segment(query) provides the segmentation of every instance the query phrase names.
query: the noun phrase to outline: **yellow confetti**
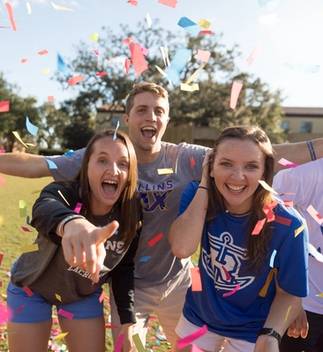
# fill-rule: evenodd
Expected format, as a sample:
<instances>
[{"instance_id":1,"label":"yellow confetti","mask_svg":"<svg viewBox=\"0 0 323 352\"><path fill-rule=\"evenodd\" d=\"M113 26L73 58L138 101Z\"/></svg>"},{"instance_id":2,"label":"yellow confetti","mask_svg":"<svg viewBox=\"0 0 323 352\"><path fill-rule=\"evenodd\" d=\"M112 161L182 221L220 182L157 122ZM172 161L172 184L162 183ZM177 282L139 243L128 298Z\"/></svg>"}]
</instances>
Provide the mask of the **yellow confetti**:
<instances>
[{"instance_id":1,"label":"yellow confetti","mask_svg":"<svg viewBox=\"0 0 323 352\"><path fill-rule=\"evenodd\" d=\"M206 63L202 63L196 71L187 79L185 83L188 84L189 84L197 79L199 75L206 65Z\"/></svg>"},{"instance_id":2,"label":"yellow confetti","mask_svg":"<svg viewBox=\"0 0 323 352\"><path fill-rule=\"evenodd\" d=\"M285 320L286 322L290 313L290 311L292 307L291 305L290 305L287 310L285 317Z\"/></svg>"},{"instance_id":3,"label":"yellow confetti","mask_svg":"<svg viewBox=\"0 0 323 352\"><path fill-rule=\"evenodd\" d=\"M138 333L132 336L133 340L134 343L138 351L139 352L145 352L145 349L141 340Z\"/></svg>"},{"instance_id":4,"label":"yellow confetti","mask_svg":"<svg viewBox=\"0 0 323 352\"><path fill-rule=\"evenodd\" d=\"M28 145L25 143L24 143L19 134L17 131L12 131L13 134L18 141L27 149L28 149Z\"/></svg>"},{"instance_id":5,"label":"yellow confetti","mask_svg":"<svg viewBox=\"0 0 323 352\"><path fill-rule=\"evenodd\" d=\"M162 169L157 169L158 176L159 175L164 175L173 174L174 172L172 168L160 168Z\"/></svg>"},{"instance_id":6,"label":"yellow confetti","mask_svg":"<svg viewBox=\"0 0 323 352\"><path fill-rule=\"evenodd\" d=\"M198 24L201 28L206 29L207 29L211 26L211 22L205 19L200 19L198 22Z\"/></svg>"},{"instance_id":7,"label":"yellow confetti","mask_svg":"<svg viewBox=\"0 0 323 352\"><path fill-rule=\"evenodd\" d=\"M322 292L318 294L315 295L318 297L323 298L323 292Z\"/></svg>"},{"instance_id":8,"label":"yellow confetti","mask_svg":"<svg viewBox=\"0 0 323 352\"><path fill-rule=\"evenodd\" d=\"M155 65L156 69L165 77L167 77L167 75L164 70L159 67L160 66Z\"/></svg>"},{"instance_id":9,"label":"yellow confetti","mask_svg":"<svg viewBox=\"0 0 323 352\"><path fill-rule=\"evenodd\" d=\"M191 92L200 90L199 89L199 85L198 83L194 83L190 85L191 84L181 83L180 88L182 91L186 91Z\"/></svg>"},{"instance_id":10,"label":"yellow confetti","mask_svg":"<svg viewBox=\"0 0 323 352\"><path fill-rule=\"evenodd\" d=\"M27 213L27 205L25 201L23 200L19 200L19 209L20 217L26 217Z\"/></svg>"},{"instance_id":11,"label":"yellow confetti","mask_svg":"<svg viewBox=\"0 0 323 352\"><path fill-rule=\"evenodd\" d=\"M89 38L90 38L90 40L94 42L98 42L99 37L99 33L95 32L96 33L92 33Z\"/></svg>"},{"instance_id":12,"label":"yellow confetti","mask_svg":"<svg viewBox=\"0 0 323 352\"><path fill-rule=\"evenodd\" d=\"M50 73L50 68L45 68L41 70L41 73L44 75L49 75Z\"/></svg>"},{"instance_id":13,"label":"yellow confetti","mask_svg":"<svg viewBox=\"0 0 323 352\"><path fill-rule=\"evenodd\" d=\"M300 227L295 230L294 235L296 237L305 229L305 225L303 223Z\"/></svg>"},{"instance_id":14,"label":"yellow confetti","mask_svg":"<svg viewBox=\"0 0 323 352\"><path fill-rule=\"evenodd\" d=\"M30 252L38 251L39 250L38 245L39 244L33 243L35 244L30 244L23 247L22 250L23 253Z\"/></svg>"},{"instance_id":15,"label":"yellow confetti","mask_svg":"<svg viewBox=\"0 0 323 352\"><path fill-rule=\"evenodd\" d=\"M258 181L263 188L268 191L272 193L277 195L278 193L263 180L260 180Z\"/></svg>"},{"instance_id":16,"label":"yellow confetti","mask_svg":"<svg viewBox=\"0 0 323 352\"><path fill-rule=\"evenodd\" d=\"M7 294L3 293L1 293L1 297L5 299L6 301L7 299Z\"/></svg>"},{"instance_id":17,"label":"yellow confetti","mask_svg":"<svg viewBox=\"0 0 323 352\"><path fill-rule=\"evenodd\" d=\"M61 296L59 294L55 293L55 297L58 301L62 302Z\"/></svg>"},{"instance_id":18,"label":"yellow confetti","mask_svg":"<svg viewBox=\"0 0 323 352\"><path fill-rule=\"evenodd\" d=\"M65 338L65 337L68 333L69 332L65 332L61 333L58 335L52 338L55 340L60 340L64 338Z\"/></svg>"}]
</instances>

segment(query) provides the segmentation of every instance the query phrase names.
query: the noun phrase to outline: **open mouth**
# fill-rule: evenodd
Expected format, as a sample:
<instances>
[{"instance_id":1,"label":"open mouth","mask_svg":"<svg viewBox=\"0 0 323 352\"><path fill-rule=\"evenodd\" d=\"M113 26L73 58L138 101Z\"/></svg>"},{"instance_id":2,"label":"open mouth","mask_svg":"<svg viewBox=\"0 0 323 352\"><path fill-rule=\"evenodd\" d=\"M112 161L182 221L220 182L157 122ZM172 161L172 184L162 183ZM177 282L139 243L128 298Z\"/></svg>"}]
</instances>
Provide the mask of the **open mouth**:
<instances>
[{"instance_id":1,"label":"open mouth","mask_svg":"<svg viewBox=\"0 0 323 352\"><path fill-rule=\"evenodd\" d=\"M117 191L118 187L118 182L114 180L103 180L102 185L103 190L105 194L109 195L113 194Z\"/></svg>"},{"instance_id":2,"label":"open mouth","mask_svg":"<svg viewBox=\"0 0 323 352\"><path fill-rule=\"evenodd\" d=\"M234 193L241 193L245 190L247 186L238 186L230 184L225 184L225 185L229 191L233 192Z\"/></svg>"},{"instance_id":3,"label":"open mouth","mask_svg":"<svg viewBox=\"0 0 323 352\"><path fill-rule=\"evenodd\" d=\"M146 138L152 138L156 135L157 131L157 129L153 127L148 126L146 127L142 127L141 130L142 135Z\"/></svg>"}]
</instances>

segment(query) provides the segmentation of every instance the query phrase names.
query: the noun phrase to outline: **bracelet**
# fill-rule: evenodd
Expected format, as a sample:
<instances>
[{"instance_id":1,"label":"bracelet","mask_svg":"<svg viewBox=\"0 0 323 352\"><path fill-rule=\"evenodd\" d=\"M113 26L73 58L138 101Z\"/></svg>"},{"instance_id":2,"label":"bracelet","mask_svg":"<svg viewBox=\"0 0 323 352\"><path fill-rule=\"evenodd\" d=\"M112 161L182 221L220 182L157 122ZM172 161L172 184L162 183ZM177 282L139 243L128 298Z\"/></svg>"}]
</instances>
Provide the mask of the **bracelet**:
<instances>
[{"instance_id":1,"label":"bracelet","mask_svg":"<svg viewBox=\"0 0 323 352\"><path fill-rule=\"evenodd\" d=\"M308 150L310 154L311 160L313 161L317 159L313 144L313 142L311 141L306 141L306 143Z\"/></svg>"},{"instance_id":2,"label":"bracelet","mask_svg":"<svg viewBox=\"0 0 323 352\"><path fill-rule=\"evenodd\" d=\"M274 337L278 342L279 345L281 342L282 336L275 330L271 328L268 328L264 327L258 332L257 336L259 337L261 335L266 335Z\"/></svg>"},{"instance_id":3,"label":"bracelet","mask_svg":"<svg viewBox=\"0 0 323 352\"><path fill-rule=\"evenodd\" d=\"M71 214L62 220L57 227L56 233L61 237L63 237L64 233L64 228L67 223L73 220L78 218L83 219L85 219L85 217L81 215L75 214Z\"/></svg>"},{"instance_id":4,"label":"bracelet","mask_svg":"<svg viewBox=\"0 0 323 352\"><path fill-rule=\"evenodd\" d=\"M199 185L198 188L198 189L202 189L209 190L207 187Z\"/></svg>"}]
</instances>

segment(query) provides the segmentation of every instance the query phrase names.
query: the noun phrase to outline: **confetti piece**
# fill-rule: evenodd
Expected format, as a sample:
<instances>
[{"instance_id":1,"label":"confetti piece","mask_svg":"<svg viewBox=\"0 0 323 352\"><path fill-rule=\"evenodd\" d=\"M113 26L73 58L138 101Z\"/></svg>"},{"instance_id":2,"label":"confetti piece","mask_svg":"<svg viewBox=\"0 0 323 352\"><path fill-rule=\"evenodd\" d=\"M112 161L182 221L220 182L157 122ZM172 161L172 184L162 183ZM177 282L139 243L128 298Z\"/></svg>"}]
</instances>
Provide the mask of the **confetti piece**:
<instances>
[{"instance_id":1,"label":"confetti piece","mask_svg":"<svg viewBox=\"0 0 323 352\"><path fill-rule=\"evenodd\" d=\"M65 310L61 308L58 310L58 314L70 320L72 320L74 315L74 314Z\"/></svg>"},{"instance_id":2,"label":"confetti piece","mask_svg":"<svg viewBox=\"0 0 323 352\"><path fill-rule=\"evenodd\" d=\"M153 247L154 246L163 238L164 234L162 232L157 234L147 242L149 247Z\"/></svg>"},{"instance_id":3,"label":"confetti piece","mask_svg":"<svg viewBox=\"0 0 323 352\"><path fill-rule=\"evenodd\" d=\"M77 202L75 208L74 207L74 212L78 214L80 213L82 207L82 203Z\"/></svg>"},{"instance_id":4,"label":"confetti piece","mask_svg":"<svg viewBox=\"0 0 323 352\"><path fill-rule=\"evenodd\" d=\"M292 220L288 218L283 217L276 215L275 219L275 223L276 221L277 223L289 226L291 225Z\"/></svg>"},{"instance_id":5,"label":"confetti piece","mask_svg":"<svg viewBox=\"0 0 323 352\"><path fill-rule=\"evenodd\" d=\"M32 232L32 230L28 227L23 225L19 227L21 228L20 229L24 232Z\"/></svg>"},{"instance_id":6,"label":"confetti piece","mask_svg":"<svg viewBox=\"0 0 323 352\"><path fill-rule=\"evenodd\" d=\"M22 250L23 253L38 251L39 249L37 244L35 243L31 244L30 244L23 247Z\"/></svg>"},{"instance_id":7,"label":"confetti piece","mask_svg":"<svg viewBox=\"0 0 323 352\"><path fill-rule=\"evenodd\" d=\"M9 100L3 100L1 101L0 102L0 112L9 112L10 108L10 104Z\"/></svg>"},{"instance_id":8,"label":"confetti piece","mask_svg":"<svg viewBox=\"0 0 323 352\"><path fill-rule=\"evenodd\" d=\"M323 292L315 295L318 297L323 298Z\"/></svg>"},{"instance_id":9,"label":"confetti piece","mask_svg":"<svg viewBox=\"0 0 323 352\"><path fill-rule=\"evenodd\" d=\"M298 166L298 164L292 162L287 160L288 159L282 158L277 162L281 165L289 168L293 168Z\"/></svg>"},{"instance_id":10,"label":"confetti piece","mask_svg":"<svg viewBox=\"0 0 323 352\"><path fill-rule=\"evenodd\" d=\"M294 202L290 200L284 200L283 202L286 207L294 207Z\"/></svg>"},{"instance_id":11,"label":"confetti piece","mask_svg":"<svg viewBox=\"0 0 323 352\"><path fill-rule=\"evenodd\" d=\"M0 252L0 266L1 266L4 255L5 254Z\"/></svg>"},{"instance_id":12,"label":"confetti piece","mask_svg":"<svg viewBox=\"0 0 323 352\"><path fill-rule=\"evenodd\" d=\"M102 291L99 298L99 302L101 303L105 300L108 300L108 297L104 291Z\"/></svg>"},{"instance_id":13,"label":"confetti piece","mask_svg":"<svg viewBox=\"0 0 323 352\"><path fill-rule=\"evenodd\" d=\"M94 42L98 42L99 37L99 33L95 32L96 33L92 33L89 38L90 40Z\"/></svg>"},{"instance_id":14,"label":"confetti piece","mask_svg":"<svg viewBox=\"0 0 323 352\"><path fill-rule=\"evenodd\" d=\"M117 339L115 346L114 352L122 352L122 349L124 341L124 334L120 334Z\"/></svg>"},{"instance_id":15,"label":"confetti piece","mask_svg":"<svg viewBox=\"0 0 323 352\"><path fill-rule=\"evenodd\" d=\"M240 284L237 284L232 290L223 294L224 299L225 298L230 296L236 293L240 288Z\"/></svg>"},{"instance_id":16,"label":"confetti piece","mask_svg":"<svg viewBox=\"0 0 323 352\"><path fill-rule=\"evenodd\" d=\"M120 125L120 123L118 119L115 130L114 131L113 138L112 138L114 142L117 138L117 132Z\"/></svg>"},{"instance_id":17,"label":"confetti piece","mask_svg":"<svg viewBox=\"0 0 323 352\"><path fill-rule=\"evenodd\" d=\"M134 67L135 73L137 78L145 71L148 69L148 63L146 60L142 51L142 47L138 43L130 42L129 47L131 55L131 61Z\"/></svg>"},{"instance_id":18,"label":"confetti piece","mask_svg":"<svg viewBox=\"0 0 323 352\"><path fill-rule=\"evenodd\" d=\"M299 228L295 229L294 234L295 239L305 228L305 226L303 223Z\"/></svg>"},{"instance_id":19,"label":"confetti piece","mask_svg":"<svg viewBox=\"0 0 323 352\"><path fill-rule=\"evenodd\" d=\"M204 325L191 334L185 337L178 340L177 343L177 347L178 349L182 349L189 345L194 341L208 332L207 327L208 326Z\"/></svg>"},{"instance_id":20,"label":"confetti piece","mask_svg":"<svg viewBox=\"0 0 323 352\"><path fill-rule=\"evenodd\" d=\"M31 6L29 2L26 2L26 3L27 12L30 16L32 12L32 10Z\"/></svg>"},{"instance_id":21,"label":"confetti piece","mask_svg":"<svg viewBox=\"0 0 323 352\"><path fill-rule=\"evenodd\" d=\"M84 76L80 75L75 75L77 76L74 76L68 79L68 84L71 86L75 85L79 83L84 80Z\"/></svg>"},{"instance_id":22,"label":"confetti piece","mask_svg":"<svg viewBox=\"0 0 323 352\"><path fill-rule=\"evenodd\" d=\"M128 3L134 6L137 6L138 2L138 0L128 0Z\"/></svg>"},{"instance_id":23,"label":"confetti piece","mask_svg":"<svg viewBox=\"0 0 323 352\"><path fill-rule=\"evenodd\" d=\"M56 10L59 11L73 11L73 9L63 6L57 4L53 2L51 2L52 7Z\"/></svg>"},{"instance_id":24,"label":"confetti piece","mask_svg":"<svg viewBox=\"0 0 323 352\"><path fill-rule=\"evenodd\" d=\"M202 285L201 280L200 271L198 267L193 267L195 268L191 268L190 270L192 282L192 291L196 292L201 291L202 291Z\"/></svg>"},{"instance_id":25,"label":"confetti piece","mask_svg":"<svg viewBox=\"0 0 323 352\"><path fill-rule=\"evenodd\" d=\"M61 296L59 294L55 293L55 297L58 301L62 302Z\"/></svg>"},{"instance_id":26,"label":"confetti piece","mask_svg":"<svg viewBox=\"0 0 323 352\"><path fill-rule=\"evenodd\" d=\"M103 77L107 76L107 72L105 71L98 71L97 73L96 71L96 76L99 77Z\"/></svg>"},{"instance_id":27,"label":"confetti piece","mask_svg":"<svg viewBox=\"0 0 323 352\"><path fill-rule=\"evenodd\" d=\"M139 262L144 263L144 262L148 262L150 260L151 256L142 256L139 258Z\"/></svg>"},{"instance_id":28,"label":"confetti piece","mask_svg":"<svg viewBox=\"0 0 323 352\"><path fill-rule=\"evenodd\" d=\"M211 54L209 51L198 49L198 51L195 57L196 57L196 59L201 61L204 62L208 62L209 59Z\"/></svg>"},{"instance_id":29,"label":"confetti piece","mask_svg":"<svg viewBox=\"0 0 323 352\"><path fill-rule=\"evenodd\" d=\"M231 91L230 104L230 108L234 110L235 110L240 93L243 85L243 82L238 80L234 80L232 86Z\"/></svg>"},{"instance_id":30,"label":"confetti piece","mask_svg":"<svg viewBox=\"0 0 323 352\"><path fill-rule=\"evenodd\" d=\"M277 269L275 268L273 268L269 273L263 286L259 292L259 296L264 297L267 295L268 290L269 286L272 281L274 277L277 273Z\"/></svg>"},{"instance_id":31,"label":"confetti piece","mask_svg":"<svg viewBox=\"0 0 323 352\"><path fill-rule=\"evenodd\" d=\"M60 190L58 190L59 195L60 195L67 205L70 206L70 204L69 203Z\"/></svg>"},{"instance_id":32,"label":"confetti piece","mask_svg":"<svg viewBox=\"0 0 323 352\"><path fill-rule=\"evenodd\" d=\"M198 83L194 83L190 85L185 83L181 83L180 88L182 91L186 91L191 92L200 90L199 89L199 85Z\"/></svg>"},{"instance_id":33,"label":"confetti piece","mask_svg":"<svg viewBox=\"0 0 323 352\"><path fill-rule=\"evenodd\" d=\"M51 160L50 159L46 159L46 161L48 165L49 169L58 169L57 165Z\"/></svg>"},{"instance_id":34,"label":"confetti piece","mask_svg":"<svg viewBox=\"0 0 323 352\"><path fill-rule=\"evenodd\" d=\"M28 116L26 116L26 128L28 132L34 136L36 136L38 132L38 127L32 124L31 121L30 121Z\"/></svg>"},{"instance_id":35,"label":"confetti piece","mask_svg":"<svg viewBox=\"0 0 323 352\"><path fill-rule=\"evenodd\" d=\"M192 345L191 352L203 352L203 350L202 350L197 346L193 344Z\"/></svg>"},{"instance_id":36,"label":"confetti piece","mask_svg":"<svg viewBox=\"0 0 323 352\"><path fill-rule=\"evenodd\" d=\"M67 66L62 56L58 53L57 54L57 70L64 73L65 72L67 71Z\"/></svg>"},{"instance_id":37,"label":"confetti piece","mask_svg":"<svg viewBox=\"0 0 323 352\"><path fill-rule=\"evenodd\" d=\"M64 339L68 334L70 332L63 332L59 334L54 337L53 336L53 340L57 340L56 341Z\"/></svg>"},{"instance_id":38,"label":"confetti piece","mask_svg":"<svg viewBox=\"0 0 323 352\"><path fill-rule=\"evenodd\" d=\"M207 63L202 63L204 64L201 64L197 70L187 79L185 83L188 84L192 82L197 79L199 75L202 71L204 68L206 64Z\"/></svg>"},{"instance_id":39,"label":"confetti piece","mask_svg":"<svg viewBox=\"0 0 323 352\"><path fill-rule=\"evenodd\" d=\"M54 103L54 96L48 96L47 99L48 103Z\"/></svg>"},{"instance_id":40,"label":"confetti piece","mask_svg":"<svg viewBox=\"0 0 323 352\"><path fill-rule=\"evenodd\" d=\"M156 69L165 77L167 77L167 75L164 70L159 67L160 66L155 65Z\"/></svg>"},{"instance_id":41,"label":"confetti piece","mask_svg":"<svg viewBox=\"0 0 323 352\"><path fill-rule=\"evenodd\" d=\"M287 321L288 317L290 313L290 311L292 307L291 305L290 305L287 310L287 312L286 312L284 321Z\"/></svg>"},{"instance_id":42,"label":"confetti piece","mask_svg":"<svg viewBox=\"0 0 323 352\"><path fill-rule=\"evenodd\" d=\"M277 253L278 252L274 249L270 258L270 264L269 264L271 268L274 268L274 261Z\"/></svg>"},{"instance_id":43,"label":"confetti piece","mask_svg":"<svg viewBox=\"0 0 323 352\"><path fill-rule=\"evenodd\" d=\"M310 254L318 261L322 263L323 263L323 257L322 253L321 253L310 243L308 243L308 248L309 254Z\"/></svg>"},{"instance_id":44,"label":"confetti piece","mask_svg":"<svg viewBox=\"0 0 323 352\"><path fill-rule=\"evenodd\" d=\"M43 56L48 54L48 50L44 49L45 50L41 50L37 52L38 55Z\"/></svg>"},{"instance_id":45,"label":"confetti piece","mask_svg":"<svg viewBox=\"0 0 323 352\"><path fill-rule=\"evenodd\" d=\"M278 193L263 180L260 180L258 181L263 188L268 191L276 195L278 195Z\"/></svg>"},{"instance_id":46,"label":"confetti piece","mask_svg":"<svg viewBox=\"0 0 323 352\"><path fill-rule=\"evenodd\" d=\"M133 341L136 347L138 352L145 352L145 349L138 333L132 336Z\"/></svg>"},{"instance_id":47,"label":"confetti piece","mask_svg":"<svg viewBox=\"0 0 323 352\"><path fill-rule=\"evenodd\" d=\"M311 205L306 209L307 211L316 222L320 225L323 223L323 219L320 215L312 205Z\"/></svg>"},{"instance_id":48,"label":"confetti piece","mask_svg":"<svg viewBox=\"0 0 323 352\"><path fill-rule=\"evenodd\" d=\"M25 143L24 143L19 134L17 131L12 131L13 134L18 141L27 149L28 149L28 145Z\"/></svg>"},{"instance_id":49,"label":"confetti piece","mask_svg":"<svg viewBox=\"0 0 323 352\"><path fill-rule=\"evenodd\" d=\"M172 168L159 168L161 169L157 169L158 176L159 175L164 175L173 174L174 172Z\"/></svg>"},{"instance_id":50,"label":"confetti piece","mask_svg":"<svg viewBox=\"0 0 323 352\"><path fill-rule=\"evenodd\" d=\"M5 2L5 5L9 19L11 26L13 31L16 31L17 30L16 25L14 18L13 10L12 6L9 2Z\"/></svg>"},{"instance_id":51,"label":"confetti piece","mask_svg":"<svg viewBox=\"0 0 323 352\"><path fill-rule=\"evenodd\" d=\"M19 209L20 217L26 217L27 211L27 205L25 201L23 200L19 200Z\"/></svg>"},{"instance_id":52,"label":"confetti piece","mask_svg":"<svg viewBox=\"0 0 323 352\"><path fill-rule=\"evenodd\" d=\"M180 74L187 64L187 63L191 58L191 50L186 48L181 48L177 49L173 58L170 64L165 71L168 78L173 84L178 85L179 85L180 81ZM184 82L188 84L190 82Z\"/></svg>"},{"instance_id":53,"label":"confetti piece","mask_svg":"<svg viewBox=\"0 0 323 352\"><path fill-rule=\"evenodd\" d=\"M165 67L169 66L170 62L169 60L168 49L167 47L160 47L160 49L162 56L164 64Z\"/></svg>"},{"instance_id":54,"label":"confetti piece","mask_svg":"<svg viewBox=\"0 0 323 352\"><path fill-rule=\"evenodd\" d=\"M12 315L12 314L7 304L0 302L0 324L4 324L6 323L11 319Z\"/></svg>"},{"instance_id":55,"label":"confetti piece","mask_svg":"<svg viewBox=\"0 0 323 352\"><path fill-rule=\"evenodd\" d=\"M158 2L161 4L174 8L175 8L177 4L177 0L159 0Z\"/></svg>"},{"instance_id":56,"label":"confetti piece","mask_svg":"<svg viewBox=\"0 0 323 352\"><path fill-rule=\"evenodd\" d=\"M195 158L191 156L190 159L190 167L193 169L195 167L196 163L195 159L193 159Z\"/></svg>"},{"instance_id":57,"label":"confetti piece","mask_svg":"<svg viewBox=\"0 0 323 352\"><path fill-rule=\"evenodd\" d=\"M198 22L198 24L201 28L206 29L210 28L211 24L211 22L205 19L200 19Z\"/></svg>"},{"instance_id":58,"label":"confetti piece","mask_svg":"<svg viewBox=\"0 0 323 352\"><path fill-rule=\"evenodd\" d=\"M72 157L75 152L73 152L75 151L71 149L69 150L68 151L63 154L68 157Z\"/></svg>"},{"instance_id":59,"label":"confetti piece","mask_svg":"<svg viewBox=\"0 0 323 352\"><path fill-rule=\"evenodd\" d=\"M28 59L26 58L22 58L20 61L21 64L24 64L28 62Z\"/></svg>"},{"instance_id":60,"label":"confetti piece","mask_svg":"<svg viewBox=\"0 0 323 352\"><path fill-rule=\"evenodd\" d=\"M25 293L26 293L28 297L32 297L33 296L33 292L32 291L28 286L25 286L22 288Z\"/></svg>"},{"instance_id":61,"label":"confetti piece","mask_svg":"<svg viewBox=\"0 0 323 352\"><path fill-rule=\"evenodd\" d=\"M181 17L177 24L178 25L183 28L189 27L192 26L196 26L196 23L189 19L190 18L185 17Z\"/></svg>"},{"instance_id":62,"label":"confetti piece","mask_svg":"<svg viewBox=\"0 0 323 352\"><path fill-rule=\"evenodd\" d=\"M252 235L259 235L264 226L267 219L265 218L262 219L257 221L257 222L251 234Z\"/></svg>"},{"instance_id":63,"label":"confetti piece","mask_svg":"<svg viewBox=\"0 0 323 352\"><path fill-rule=\"evenodd\" d=\"M41 70L41 73L46 76L50 74L50 68L45 68Z\"/></svg>"},{"instance_id":64,"label":"confetti piece","mask_svg":"<svg viewBox=\"0 0 323 352\"><path fill-rule=\"evenodd\" d=\"M246 60L247 64L250 65L252 64L258 55L260 51L260 48L258 47L256 47L250 54Z\"/></svg>"},{"instance_id":65,"label":"confetti piece","mask_svg":"<svg viewBox=\"0 0 323 352\"><path fill-rule=\"evenodd\" d=\"M148 28L151 28L152 24L152 20L150 15L151 14L147 13L145 18L147 25Z\"/></svg>"}]
</instances>

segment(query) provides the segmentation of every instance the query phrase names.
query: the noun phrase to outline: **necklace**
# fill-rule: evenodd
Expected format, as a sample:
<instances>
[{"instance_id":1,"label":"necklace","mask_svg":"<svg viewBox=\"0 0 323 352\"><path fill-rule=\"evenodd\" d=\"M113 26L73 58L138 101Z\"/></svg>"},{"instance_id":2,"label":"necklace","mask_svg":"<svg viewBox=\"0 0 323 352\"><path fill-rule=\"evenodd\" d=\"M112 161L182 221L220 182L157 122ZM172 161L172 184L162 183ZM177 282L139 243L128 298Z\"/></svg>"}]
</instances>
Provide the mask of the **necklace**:
<instances>
[{"instance_id":1,"label":"necklace","mask_svg":"<svg viewBox=\"0 0 323 352\"><path fill-rule=\"evenodd\" d=\"M237 217L244 217L251 214L251 211L248 211L244 213L236 214L238 213L233 213L226 209L225 212L226 213L232 216Z\"/></svg>"}]
</instances>

